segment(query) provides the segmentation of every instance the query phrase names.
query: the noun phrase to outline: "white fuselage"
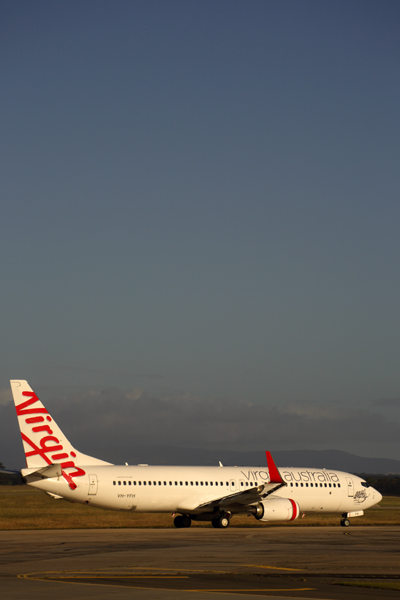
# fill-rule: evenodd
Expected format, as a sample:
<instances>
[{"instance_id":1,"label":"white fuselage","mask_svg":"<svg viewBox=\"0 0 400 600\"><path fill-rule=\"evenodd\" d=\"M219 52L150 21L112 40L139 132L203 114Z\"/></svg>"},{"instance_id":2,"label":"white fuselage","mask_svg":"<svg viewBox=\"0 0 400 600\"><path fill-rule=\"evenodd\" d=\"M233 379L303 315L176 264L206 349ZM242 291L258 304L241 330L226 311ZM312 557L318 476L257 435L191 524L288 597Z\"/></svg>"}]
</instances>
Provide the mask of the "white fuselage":
<instances>
[{"instance_id":1,"label":"white fuselage","mask_svg":"<svg viewBox=\"0 0 400 600\"><path fill-rule=\"evenodd\" d=\"M34 487L69 500L109 509L143 512L178 512L190 514L205 512L199 507L233 494L248 490L269 482L269 470L263 467L192 467L91 465L82 467L86 474L75 478L76 489L71 489L63 477L31 480L28 476L28 483ZM271 494L268 498L287 498L297 501L302 512L347 512L364 510L378 503L383 496L373 488L368 486L360 477L344 472L321 469L279 468L280 473L286 485Z\"/></svg>"}]
</instances>

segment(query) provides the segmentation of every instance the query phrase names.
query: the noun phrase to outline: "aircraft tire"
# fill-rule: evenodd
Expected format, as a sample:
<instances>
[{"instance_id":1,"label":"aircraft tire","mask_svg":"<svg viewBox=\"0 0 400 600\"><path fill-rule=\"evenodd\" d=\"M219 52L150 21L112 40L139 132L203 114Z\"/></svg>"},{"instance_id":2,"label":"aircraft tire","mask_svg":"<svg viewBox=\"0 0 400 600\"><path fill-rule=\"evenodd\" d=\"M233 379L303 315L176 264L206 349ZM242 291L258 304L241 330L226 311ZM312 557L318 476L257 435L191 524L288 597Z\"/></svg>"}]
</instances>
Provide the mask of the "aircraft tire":
<instances>
[{"instance_id":1,"label":"aircraft tire","mask_svg":"<svg viewBox=\"0 0 400 600\"><path fill-rule=\"evenodd\" d=\"M228 517L226 516L222 516L218 519L219 521L219 527L221 528L225 528L229 527L230 522Z\"/></svg>"},{"instance_id":2,"label":"aircraft tire","mask_svg":"<svg viewBox=\"0 0 400 600\"><path fill-rule=\"evenodd\" d=\"M179 515L174 518L174 526L177 528L182 528L185 526L184 523L184 517L181 515Z\"/></svg>"},{"instance_id":3,"label":"aircraft tire","mask_svg":"<svg viewBox=\"0 0 400 600\"><path fill-rule=\"evenodd\" d=\"M185 515L183 516L182 517L182 526L185 528L187 528L191 526L191 520L189 516Z\"/></svg>"},{"instance_id":4,"label":"aircraft tire","mask_svg":"<svg viewBox=\"0 0 400 600\"><path fill-rule=\"evenodd\" d=\"M347 519L342 519L340 523L342 527L349 527L350 525L350 521Z\"/></svg>"},{"instance_id":5,"label":"aircraft tire","mask_svg":"<svg viewBox=\"0 0 400 600\"><path fill-rule=\"evenodd\" d=\"M219 516L221 517L214 518L212 521L212 526L215 528L220 528L224 529L228 527L230 522L229 523L229 518L226 516Z\"/></svg>"}]
</instances>

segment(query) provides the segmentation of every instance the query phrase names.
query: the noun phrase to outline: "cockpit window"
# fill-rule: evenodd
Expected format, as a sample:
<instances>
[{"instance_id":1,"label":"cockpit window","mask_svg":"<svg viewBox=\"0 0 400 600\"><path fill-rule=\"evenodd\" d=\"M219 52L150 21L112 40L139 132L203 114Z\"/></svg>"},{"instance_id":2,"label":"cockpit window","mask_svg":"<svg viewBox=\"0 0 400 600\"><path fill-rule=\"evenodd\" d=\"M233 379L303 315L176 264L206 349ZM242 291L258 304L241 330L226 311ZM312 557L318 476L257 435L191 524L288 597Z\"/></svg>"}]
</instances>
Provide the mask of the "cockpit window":
<instances>
[{"instance_id":1,"label":"cockpit window","mask_svg":"<svg viewBox=\"0 0 400 600\"><path fill-rule=\"evenodd\" d=\"M369 488L369 484L368 483L364 481L365 482L361 482L361 485L366 488Z\"/></svg>"}]
</instances>

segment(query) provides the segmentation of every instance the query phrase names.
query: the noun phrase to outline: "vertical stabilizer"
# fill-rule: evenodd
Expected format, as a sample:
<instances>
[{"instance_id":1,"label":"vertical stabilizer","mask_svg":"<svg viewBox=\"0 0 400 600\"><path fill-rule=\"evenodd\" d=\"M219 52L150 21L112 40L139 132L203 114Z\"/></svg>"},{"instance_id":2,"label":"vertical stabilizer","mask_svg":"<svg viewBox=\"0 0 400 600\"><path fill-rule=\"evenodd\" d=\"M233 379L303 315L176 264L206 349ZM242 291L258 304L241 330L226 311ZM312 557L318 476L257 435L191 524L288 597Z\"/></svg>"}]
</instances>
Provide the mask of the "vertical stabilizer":
<instances>
[{"instance_id":1,"label":"vertical stabilizer","mask_svg":"<svg viewBox=\"0 0 400 600\"><path fill-rule=\"evenodd\" d=\"M41 468L56 463L60 464L64 476L71 486L73 476L77 477L86 473L78 465L110 464L81 453L74 448L62 432L37 396L25 380L11 380L11 384L26 460L27 468Z\"/></svg>"}]
</instances>

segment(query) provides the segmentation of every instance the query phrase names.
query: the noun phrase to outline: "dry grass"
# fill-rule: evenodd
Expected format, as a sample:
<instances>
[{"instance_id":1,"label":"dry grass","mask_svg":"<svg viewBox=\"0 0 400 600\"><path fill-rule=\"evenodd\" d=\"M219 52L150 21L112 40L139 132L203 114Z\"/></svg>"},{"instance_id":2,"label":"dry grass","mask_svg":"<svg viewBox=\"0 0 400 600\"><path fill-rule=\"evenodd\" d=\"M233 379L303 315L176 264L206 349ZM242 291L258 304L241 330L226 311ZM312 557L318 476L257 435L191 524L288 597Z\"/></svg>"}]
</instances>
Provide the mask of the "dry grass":
<instances>
[{"instance_id":1,"label":"dry grass","mask_svg":"<svg viewBox=\"0 0 400 600\"><path fill-rule=\"evenodd\" d=\"M27 486L0 486L0 530L45 529L140 528L164 528L173 527L173 521L170 514L154 513L140 513L122 512L91 508L85 505L70 503L63 500L54 500L45 494ZM352 525L400 525L400 498L385 497L379 506L368 510L364 516L352 520ZM277 523L281 526L339 526L340 516L332 514L316 514L308 513L304 519L300 518L292 523ZM239 515L233 517L231 526L242 527L253 527L274 526L271 524L262 524L251 517ZM197 527L210 527L209 523L192 523Z\"/></svg>"}]
</instances>

